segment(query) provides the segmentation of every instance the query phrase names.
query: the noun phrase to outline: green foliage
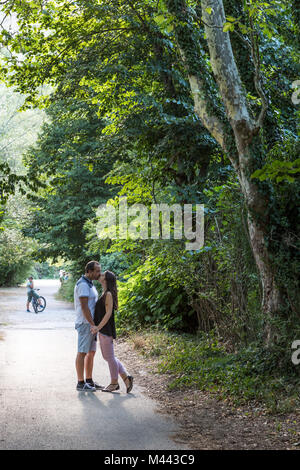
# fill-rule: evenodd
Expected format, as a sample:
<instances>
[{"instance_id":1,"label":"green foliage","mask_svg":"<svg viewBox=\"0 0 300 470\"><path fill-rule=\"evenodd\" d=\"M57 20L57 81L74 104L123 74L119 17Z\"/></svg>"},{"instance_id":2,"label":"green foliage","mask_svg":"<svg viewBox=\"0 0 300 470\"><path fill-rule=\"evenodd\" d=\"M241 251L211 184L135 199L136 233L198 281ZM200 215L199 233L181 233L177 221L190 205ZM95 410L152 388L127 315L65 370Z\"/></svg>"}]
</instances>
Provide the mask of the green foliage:
<instances>
[{"instance_id":1,"label":"green foliage","mask_svg":"<svg viewBox=\"0 0 300 470\"><path fill-rule=\"evenodd\" d=\"M18 113L18 109L24 101L23 97L1 84L0 89L1 102L0 107L0 231L0 285L14 285L24 281L31 270L33 262L32 257L34 245L32 241L25 238L22 232L22 225L28 218L28 212L24 195L26 186L36 191L40 185L34 175L29 178L22 164L22 153L32 142L36 138L36 133L43 117L37 111L28 111L24 113Z\"/></svg>"},{"instance_id":2,"label":"green foliage","mask_svg":"<svg viewBox=\"0 0 300 470\"><path fill-rule=\"evenodd\" d=\"M123 277L123 273L130 267L127 256L123 253L115 252L116 253L111 253L101 254L99 260L101 264L101 270L103 273L106 269L107 270L114 272L118 279L122 279Z\"/></svg>"},{"instance_id":3,"label":"green foliage","mask_svg":"<svg viewBox=\"0 0 300 470\"><path fill-rule=\"evenodd\" d=\"M57 299L72 302L74 301L74 291L75 281L74 280L71 276L68 280L62 283L56 296Z\"/></svg>"},{"instance_id":4,"label":"green foliage","mask_svg":"<svg viewBox=\"0 0 300 470\"><path fill-rule=\"evenodd\" d=\"M47 261L42 263L38 262L35 262L31 271L32 276L35 278L40 279L57 279L59 276L59 271L58 267L52 265L48 262Z\"/></svg>"},{"instance_id":5,"label":"green foliage","mask_svg":"<svg viewBox=\"0 0 300 470\"><path fill-rule=\"evenodd\" d=\"M297 165L299 150L299 143L294 139L288 138L281 146L276 144L268 156L266 173L270 178L274 180L273 187L273 197L270 202L273 206L272 216L270 218L270 235L268 242L272 250L273 261L277 271L277 281L282 293L286 293L285 305L280 317L278 320L281 332L280 335L292 339L296 337L299 324L297 318L299 314L300 296L299 272L300 268L300 242L299 238L300 224L299 210L300 204L300 194L299 175ZM290 326L288 329L283 327L285 320Z\"/></svg>"},{"instance_id":6,"label":"green foliage","mask_svg":"<svg viewBox=\"0 0 300 470\"><path fill-rule=\"evenodd\" d=\"M100 138L102 128L94 109L90 109L83 103L71 100L68 102L58 101L47 110L49 120L43 127L37 144L29 149L25 156L25 161L30 173L34 173L47 183L47 187L36 194L31 193L29 205L33 214L33 218L24 230L26 234L36 238L40 244L36 257L44 261L51 256L54 260L60 257L72 261L74 273L82 270L91 255L84 248L86 241L84 225L88 218L92 216L94 209L105 200L105 194L108 192L103 184L103 179L108 167L107 158L104 154L101 158L97 157L103 149Z\"/></svg>"},{"instance_id":7,"label":"green foliage","mask_svg":"<svg viewBox=\"0 0 300 470\"><path fill-rule=\"evenodd\" d=\"M285 142L275 145L270 153L268 158L269 162L265 164L263 168L255 171L251 176L253 178L257 178L262 181L269 179L277 183L285 182L286 183L294 183L297 177L299 180L300 166L300 158L296 158L299 154L299 143L290 139Z\"/></svg>"},{"instance_id":8,"label":"green foliage","mask_svg":"<svg viewBox=\"0 0 300 470\"><path fill-rule=\"evenodd\" d=\"M14 228L6 230L0 233L0 286L9 286L24 282L26 278L30 273L33 266L32 255L33 251L32 242L23 237L19 230Z\"/></svg>"},{"instance_id":9,"label":"green foliage","mask_svg":"<svg viewBox=\"0 0 300 470\"><path fill-rule=\"evenodd\" d=\"M172 267L162 254L154 256L149 256L141 262L130 268L130 274L123 274L124 281L119 283L118 289L119 295L119 319L118 326L123 326L129 330L142 326L154 324L159 325L163 328L192 331L196 327L197 323L193 309L186 302L186 297L182 289L183 285L180 282L176 284L172 271ZM194 313L194 318L190 316Z\"/></svg>"},{"instance_id":10,"label":"green foliage","mask_svg":"<svg viewBox=\"0 0 300 470\"><path fill-rule=\"evenodd\" d=\"M262 181L268 179L273 180L277 183L284 181L289 182L294 182L298 172L300 174L300 158L292 162L284 162L277 160L273 160L271 164L266 164L261 170L257 170L253 173L252 178L258 178Z\"/></svg>"},{"instance_id":11,"label":"green foliage","mask_svg":"<svg viewBox=\"0 0 300 470\"><path fill-rule=\"evenodd\" d=\"M6 162L2 163L0 161L0 201L3 205L7 202L8 198L11 194L14 194L17 187L20 186L20 190L24 192L24 190L21 184L26 182L26 177L17 175L11 171L10 166Z\"/></svg>"},{"instance_id":12,"label":"green foliage","mask_svg":"<svg viewBox=\"0 0 300 470\"><path fill-rule=\"evenodd\" d=\"M24 113L19 113L18 110L25 99L21 95L7 88L4 84L0 84L0 94L1 98L0 111L0 203L5 204L10 195L15 195L18 189L23 195L27 184L33 190L37 190L40 185L33 174L29 179L22 165L21 157L22 153L32 142L35 139L37 131L42 119L41 113L34 111L28 111ZM5 58L1 50L0 58Z\"/></svg>"}]
</instances>

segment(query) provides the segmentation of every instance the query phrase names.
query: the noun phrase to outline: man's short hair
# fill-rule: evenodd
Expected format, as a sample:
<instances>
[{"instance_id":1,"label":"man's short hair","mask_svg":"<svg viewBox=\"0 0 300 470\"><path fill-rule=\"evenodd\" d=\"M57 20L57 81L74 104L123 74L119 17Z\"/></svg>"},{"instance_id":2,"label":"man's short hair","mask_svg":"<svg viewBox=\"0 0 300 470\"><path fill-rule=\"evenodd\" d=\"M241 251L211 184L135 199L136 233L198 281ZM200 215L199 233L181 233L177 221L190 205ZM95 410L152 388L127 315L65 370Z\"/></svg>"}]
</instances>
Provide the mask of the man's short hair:
<instances>
[{"instance_id":1,"label":"man's short hair","mask_svg":"<svg viewBox=\"0 0 300 470\"><path fill-rule=\"evenodd\" d=\"M88 273L90 271L94 271L94 270L97 264L98 265L100 266L100 263L96 261L91 261L89 262L88 262L85 268L85 273Z\"/></svg>"}]
</instances>

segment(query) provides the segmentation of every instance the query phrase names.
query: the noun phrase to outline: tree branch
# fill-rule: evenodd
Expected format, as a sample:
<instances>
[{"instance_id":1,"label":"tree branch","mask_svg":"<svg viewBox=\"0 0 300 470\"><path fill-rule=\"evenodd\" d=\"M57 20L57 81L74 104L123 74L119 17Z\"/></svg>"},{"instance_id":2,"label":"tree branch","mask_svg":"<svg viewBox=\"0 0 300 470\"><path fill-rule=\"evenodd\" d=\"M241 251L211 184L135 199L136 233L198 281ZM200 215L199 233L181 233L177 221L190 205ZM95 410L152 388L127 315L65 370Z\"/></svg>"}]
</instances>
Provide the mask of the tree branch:
<instances>
[{"instance_id":1,"label":"tree branch","mask_svg":"<svg viewBox=\"0 0 300 470\"><path fill-rule=\"evenodd\" d=\"M259 46L258 42L257 33L254 28L253 18L249 15L250 26L251 46L251 54L254 65L255 72L254 73L254 82L256 91L261 99L262 107L259 115L256 121L253 131L253 135L257 134L261 128L268 108L268 101L262 87L261 75Z\"/></svg>"},{"instance_id":2,"label":"tree branch","mask_svg":"<svg viewBox=\"0 0 300 470\"><path fill-rule=\"evenodd\" d=\"M223 31L223 26L226 20L223 3L223 0L202 0L202 12L203 18L206 24L205 29L210 55L210 59L214 75L220 91L221 97L226 109L227 115L231 123L233 130L249 136L249 130L252 130L253 124L247 108L246 99L232 49L229 33ZM209 22L213 24L213 28L209 26ZM211 10L211 15L207 12Z\"/></svg>"}]
</instances>

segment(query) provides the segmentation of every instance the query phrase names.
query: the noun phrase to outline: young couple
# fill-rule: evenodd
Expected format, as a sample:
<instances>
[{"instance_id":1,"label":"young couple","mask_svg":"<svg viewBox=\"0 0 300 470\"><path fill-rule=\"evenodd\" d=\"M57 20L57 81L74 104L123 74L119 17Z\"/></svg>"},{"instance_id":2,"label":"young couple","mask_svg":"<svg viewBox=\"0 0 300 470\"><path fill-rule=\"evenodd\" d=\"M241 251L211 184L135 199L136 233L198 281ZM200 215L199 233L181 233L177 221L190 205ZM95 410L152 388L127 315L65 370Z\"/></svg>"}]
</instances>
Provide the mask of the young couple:
<instances>
[{"instance_id":1,"label":"young couple","mask_svg":"<svg viewBox=\"0 0 300 470\"><path fill-rule=\"evenodd\" d=\"M84 275L77 282L74 289L74 302L76 314L76 319L75 328L78 333L78 351L76 359L76 369L78 378L77 391L95 391L99 389L106 392L112 392L119 389L118 376L121 376L125 384L127 393L131 392L133 385L133 377L128 375L123 365L114 355L114 350L113 341L116 337L115 323L114 318L114 312L118 307L118 301L116 279L115 275L109 271L101 272L101 267L99 263L95 261L90 261L86 266ZM105 388L93 381L92 375L94 359L97 343L97 333L103 358L108 362L111 378L111 383ZM102 284L103 292L99 300L97 290L93 284L93 280L97 280ZM87 379L84 382L84 371Z\"/></svg>"}]
</instances>

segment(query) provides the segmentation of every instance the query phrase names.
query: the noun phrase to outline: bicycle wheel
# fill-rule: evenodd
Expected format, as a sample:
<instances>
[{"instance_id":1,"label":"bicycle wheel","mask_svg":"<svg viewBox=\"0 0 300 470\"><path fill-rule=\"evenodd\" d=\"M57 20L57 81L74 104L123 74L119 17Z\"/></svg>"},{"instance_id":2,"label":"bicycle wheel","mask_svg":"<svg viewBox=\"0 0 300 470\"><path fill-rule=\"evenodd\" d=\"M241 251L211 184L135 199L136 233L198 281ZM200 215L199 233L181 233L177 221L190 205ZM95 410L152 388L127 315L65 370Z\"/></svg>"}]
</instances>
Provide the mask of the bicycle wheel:
<instances>
[{"instance_id":1,"label":"bicycle wheel","mask_svg":"<svg viewBox=\"0 0 300 470\"><path fill-rule=\"evenodd\" d=\"M36 306L37 310L36 313L39 312L43 312L46 307L46 299L44 297L40 296L38 300L36 300ZM40 303L38 301L39 299Z\"/></svg>"},{"instance_id":2,"label":"bicycle wheel","mask_svg":"<svg viewBox=\"0 0 300 470\"><path fill-rule=\"evenodd\" d=\"M32 305L35 313L38 313L37 306L38 304L36 299L34 297L32 300Z\"/></svg>"}]
</instances>

